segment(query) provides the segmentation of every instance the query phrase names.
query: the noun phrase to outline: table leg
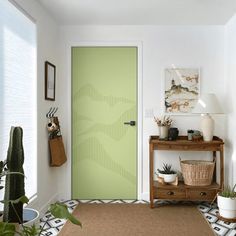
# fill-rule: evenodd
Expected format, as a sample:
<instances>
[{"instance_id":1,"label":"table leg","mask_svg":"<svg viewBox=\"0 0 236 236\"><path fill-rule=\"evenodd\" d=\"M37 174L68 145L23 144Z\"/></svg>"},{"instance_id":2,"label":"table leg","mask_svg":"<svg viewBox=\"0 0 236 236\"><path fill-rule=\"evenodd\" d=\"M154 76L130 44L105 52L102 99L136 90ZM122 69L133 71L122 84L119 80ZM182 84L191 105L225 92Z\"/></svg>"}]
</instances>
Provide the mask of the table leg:
<instances>
[{"instance_id":1,"label":"table leg","mask_svg":"<svg viewBox=\"0 0 236 236\"><path fill-rule=\"evenodd\" d=\"M220 147L220 189L223 189L224 187L224 147L222 144Z\"/></svg>"},{"instance_id":2,"label":"table leg","mask_svg":"<svg viewBox=\"0 0 236 236\"><path fill-rule=\"evenodd\" d=\"M215 166L213 176L213 182L216 182L216 151L213 151L213 162L215 162Z\"/></svg>"},{"instance_id":3,"label":"table leg","mask_svg":"<svg viewBox=\"0 0 236 236\"><path fill-rule=\"evenodd\" d=\"M149 162L150 170L149 168L150 174L150 207L153 208L154 208L154 200L153 185L153 155L154 153L153 148L153 144L150 143L149 146Z\"/></svg>"}]
</instances>

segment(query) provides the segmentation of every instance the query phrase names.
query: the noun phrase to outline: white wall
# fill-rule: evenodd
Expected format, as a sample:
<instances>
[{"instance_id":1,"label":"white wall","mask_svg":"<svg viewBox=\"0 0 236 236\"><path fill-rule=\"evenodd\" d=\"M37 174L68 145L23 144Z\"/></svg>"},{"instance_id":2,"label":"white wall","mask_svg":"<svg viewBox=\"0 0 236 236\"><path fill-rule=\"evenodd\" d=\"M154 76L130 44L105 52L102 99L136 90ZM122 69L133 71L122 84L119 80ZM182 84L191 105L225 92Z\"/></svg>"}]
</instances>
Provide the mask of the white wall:
<instances>
[{"instance_id":1,"label":"white wall","mask_svg":"<svg viewBox=\"0 0 236 236\"><path fill-rule=\"evenodd\" d=\"M230 173L227 177L228 182L231 186L236 183L236 134L235 129L236 131L236 103L235 97L236 79L235 81L236 75L236 43L235 45L236 39L236 15L225 25L225 49L226 47L225 56L225 67L226 75L225 73L226 85L226 90L227 94L226 98L227 118L226 146L226 161L227 159L226 166L226 173Z\"/></svg>"},{"instance_id":2,"label":"white wall","mask_svg":"<svg viewBox=\"0 0 236 236\"><path fill-rule=\"evenodd\" d=\"M30 15L36 20L37 28L37 46L38 44L37 53L37 112L38 145L38 166L37 170L38 182L38 195L37 200L33 202L33 206L38 209L44 211L49 202L54 201L58 196L58 189L59 185L58 181L58 177L60 174L60 168L55 168L49 167L48 142L48 138L47 134L46 127L47 120L45 116L51 106L58 106L58 97L60 86L60 82L58 78L56 84L56 102L52 102L44 100L44 62L47 60L56 65L57 67L57 75L60 71L58 55L58 27L56 23L42 7L36 1L28 0L16 0L17 3ZM58 115L60 116L60 105Z\"/></svg>"},{"instance_id":3,"label":"white wall","mask_svg":"<svg viewBox=\"0 0 236 236\"><path fill-rule=\"evenodd\" d=\"M180 26L176 27L148 26L64 26L60 28L61 48L61 65L62 71L61 84L66 92L61 105L63 108L63 123L67 124L66 130L70 131L71 122L69 113L71 104L70 81L71 80L70 73L71 68L70 63L70 45L75 46L84 42L93 43L97 42L98 44L127 42L131 43L133 41L142 43L142 60L143 99L143 110L145 114L145 109L153 109L156 116L163 113L164 86L163 73L164 68L169 67L173 64L178 67L199 67L201 72L201 92L215 92L219 99L223 99L225 95L224 72L224 26L202 26L188 27ZM152 119L143 116L143 134L142 157L142 173L140 173L142 181L142 198L148 199L149 183L149 162L148 143L149 135L157 135L158 131ZM200 116L174 116L174 126L178 127L181 134L186 134L186 129L199 129ZM70 198L70 164L63 166L65 174L61 181L62 185L60 197ZM175 168L179 168L178 158L180 154L171 152L172 153L159 152L155 154L161 159L159 163L156 167L162 164L165 155ZM224 116L215 116L216 126L215 134L224 138L226 120ZM68 156L70 160L70 133L66 133L66 139ZM195 153L181 153L182 159L187 159L190 155L198 158L199 154Z\"/></svg>"}]
</instances>

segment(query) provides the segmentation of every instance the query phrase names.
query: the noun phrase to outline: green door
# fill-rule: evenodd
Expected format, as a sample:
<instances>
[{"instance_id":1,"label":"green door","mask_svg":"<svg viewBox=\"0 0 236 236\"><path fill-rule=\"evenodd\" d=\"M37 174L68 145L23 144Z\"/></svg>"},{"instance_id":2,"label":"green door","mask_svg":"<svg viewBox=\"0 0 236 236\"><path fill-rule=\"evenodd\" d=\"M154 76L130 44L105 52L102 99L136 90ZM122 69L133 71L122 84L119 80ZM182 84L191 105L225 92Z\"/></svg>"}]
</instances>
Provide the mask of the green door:
<instances>
[{"instance_id":1,"label":"green door","mask_svg":"<svg viewBox=\"0 0 236 236\"><path fill-rule=\"evenodd\" d=\"M137 71L137 47L73 47L72 50L72 197L75 199L136 199L137 189L137 166L136 155L137 135L136 126L126 125L123 122L136 121L137 113L136 109Z\"/></svg>"}]
</instances>

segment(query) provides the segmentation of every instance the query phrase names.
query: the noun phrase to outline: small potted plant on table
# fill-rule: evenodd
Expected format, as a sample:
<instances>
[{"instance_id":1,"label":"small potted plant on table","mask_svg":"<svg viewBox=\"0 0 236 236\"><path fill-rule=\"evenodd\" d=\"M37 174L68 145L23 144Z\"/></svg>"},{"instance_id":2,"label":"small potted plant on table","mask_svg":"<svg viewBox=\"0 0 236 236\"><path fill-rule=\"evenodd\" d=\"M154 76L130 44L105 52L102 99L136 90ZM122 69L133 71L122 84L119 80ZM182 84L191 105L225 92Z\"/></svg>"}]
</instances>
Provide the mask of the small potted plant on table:
<instances>
[{"instance_id":1,"label":"small potted plant on table","mask_svg":"<svg viewBox=\"0 0 236 236\"><path fill-rule=\"evenodd\" d=\"M232 187L234 188L230 188L229 186L224 188L224 190L218 193L217 197L217 201L219 209L219 216L227 220L227 219L236 221L236 194L235 190L236 184Z\"/></svg>"},{"instance_id":2,"label":"small potted plant on table","mask_svg":"<svg viewBox=\"0 0 236 236\"><path fill-rule=\"evenodd\" d=\"M172 165L170 164L164 163L162 169L163 170L157 169L158 175L159 177L163 178L165 183L171 183L175 181L177 176L177 172L176 171L172 169Z\"/></svg>"}]
</instances>

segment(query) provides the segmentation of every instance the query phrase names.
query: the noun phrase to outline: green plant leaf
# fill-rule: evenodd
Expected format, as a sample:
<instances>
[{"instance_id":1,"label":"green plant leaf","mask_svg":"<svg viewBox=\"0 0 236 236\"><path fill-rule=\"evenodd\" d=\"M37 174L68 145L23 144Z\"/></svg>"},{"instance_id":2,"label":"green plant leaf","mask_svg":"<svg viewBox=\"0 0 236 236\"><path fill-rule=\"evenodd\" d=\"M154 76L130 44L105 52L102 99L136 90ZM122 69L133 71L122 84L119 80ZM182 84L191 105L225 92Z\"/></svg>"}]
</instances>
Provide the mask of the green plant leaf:
<instances>
[{"instance_id":1,"label":"green plant leaf","mask_svg":"<svg viewBox=\"0 0 236 236\"><path fill-rule=\"evenodd\" d=\"M28 204L29 200L25 195L23 196L22 196L19 198L15 200L8 200L10 201L5 200L1 200L0 202L4 204L7 203L9 203L16 204L20 202L24 204Z\"/></svg>"},{"instance_id":2,"label":"green plant leaf","mask_svg":"<svg viewBox=\"0 0 236 236\"><path fill-rule=\"evenodd\" d=\"M41 230L39 227L38 229L34 223L32 226L23 226L23 228L21 232L22 232L22 236L38 236L41 234L39 234Z\"/></svg>"},{"instance_id":3,"label":"green plant leaf","mask_svg":"<svg viewBox=\"0 0 236 236\"><path fill-rule=\"evenodd\" d=\"M3 236L14 236L16 228L17 227L13 224L5 222L0 222L0 235Z\"/></svg>"},{"instance_id":4,"label":"green plant leaf","mask_svg":"<svg viewBox=\"0 0 236 236\"><path fill-rule=\"evenodd\" d=\"M69 220L74 224L78 225L82 227L82 226L81 222L76 219L71 213L70 214L66 205L62 203L54 203L56 204L51 204L49 210L52 214L54 217L62 219L67 219Z\"/></svg>"}]
</instances>

